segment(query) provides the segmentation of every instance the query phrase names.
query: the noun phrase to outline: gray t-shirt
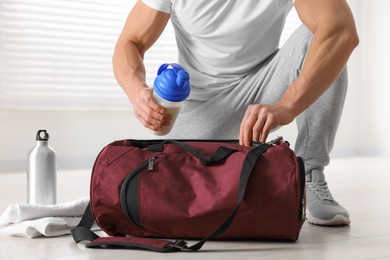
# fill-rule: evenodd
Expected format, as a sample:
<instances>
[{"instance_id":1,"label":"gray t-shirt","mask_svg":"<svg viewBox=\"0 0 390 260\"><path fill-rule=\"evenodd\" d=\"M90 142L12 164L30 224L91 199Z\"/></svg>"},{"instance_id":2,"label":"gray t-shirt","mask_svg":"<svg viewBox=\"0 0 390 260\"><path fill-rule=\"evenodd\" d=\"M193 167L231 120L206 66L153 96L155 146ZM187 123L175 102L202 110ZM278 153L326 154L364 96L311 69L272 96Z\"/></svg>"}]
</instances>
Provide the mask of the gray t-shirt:
<instances>
[{"instance_id":1,"label":"gray t-shirt","mask_svg":"<svg viewBox=\"0 0 390 260\"><path fill-rule=\"evenodd\" d=\"M174 29L179 52L179 63L190 73L191 89L190 99L206 100L223 90L235 85L253 68L274 52L278 47L281 33L283 29L286 17L293 5L293 0L142 0L147 6L159 11L169 13Z\"/></svg>"}]
</instances>

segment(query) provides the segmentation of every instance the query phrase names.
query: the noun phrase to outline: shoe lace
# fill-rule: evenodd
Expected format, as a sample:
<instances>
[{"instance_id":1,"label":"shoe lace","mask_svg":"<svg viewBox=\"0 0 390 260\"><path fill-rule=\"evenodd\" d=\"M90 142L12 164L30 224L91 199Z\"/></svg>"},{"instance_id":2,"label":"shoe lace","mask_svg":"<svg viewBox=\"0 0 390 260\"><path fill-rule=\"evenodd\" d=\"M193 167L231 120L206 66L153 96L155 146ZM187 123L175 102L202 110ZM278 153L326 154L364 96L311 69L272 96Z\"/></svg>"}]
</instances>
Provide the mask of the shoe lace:
<instances>
[{"instance_id":1,"label":"shoe lace","mask_svg":"<svg viewBox=\"0 0 390 260\"><path fill-rule=\"evenodd\" d=\"M308 189L316 194L320 199L329 200L333 201L333 198L329 190L326 182L309 182L311 183L307 183L307 189Z\"/></svg>"}]
</instances>

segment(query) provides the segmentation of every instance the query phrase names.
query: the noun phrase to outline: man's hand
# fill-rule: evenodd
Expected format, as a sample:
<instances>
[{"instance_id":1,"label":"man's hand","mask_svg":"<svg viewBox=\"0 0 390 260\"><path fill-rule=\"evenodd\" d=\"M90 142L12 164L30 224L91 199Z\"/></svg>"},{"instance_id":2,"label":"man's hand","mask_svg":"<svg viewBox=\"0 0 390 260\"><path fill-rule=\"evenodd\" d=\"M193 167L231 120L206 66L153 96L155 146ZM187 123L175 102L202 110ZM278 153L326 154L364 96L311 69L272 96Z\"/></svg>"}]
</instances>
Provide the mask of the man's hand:
<instances>
[{"instance_id":1,"label":"man's hand","mask_svg":"<svg viewBox=\"0 0 390 260\"><path fill-rule=\"evenodd\" d=\"M168 125L172 115L166 114L166 109L155 101L153 97L153 90L150 88L144 88L139 91L137 96L134 98L133 103L134 112L139 121L146 127L154 131L161 131L163 126Z\"/></svg>"},{"instance_id":2,"label":"man's hand","mask_svg":"<svg viewBox=\"0 0 390 260\"><path fill-rule=\"evenodd\" d=\"M267 137L271 130L279 126L286 125L293 121L296 115L294 115L293 111L285 104L280 101L278 103L266 105L256 104L249 105L240 126L240 144L247 146L251 145L251 141L258 141L265 142Z\"/></svg>"}]
</instances>

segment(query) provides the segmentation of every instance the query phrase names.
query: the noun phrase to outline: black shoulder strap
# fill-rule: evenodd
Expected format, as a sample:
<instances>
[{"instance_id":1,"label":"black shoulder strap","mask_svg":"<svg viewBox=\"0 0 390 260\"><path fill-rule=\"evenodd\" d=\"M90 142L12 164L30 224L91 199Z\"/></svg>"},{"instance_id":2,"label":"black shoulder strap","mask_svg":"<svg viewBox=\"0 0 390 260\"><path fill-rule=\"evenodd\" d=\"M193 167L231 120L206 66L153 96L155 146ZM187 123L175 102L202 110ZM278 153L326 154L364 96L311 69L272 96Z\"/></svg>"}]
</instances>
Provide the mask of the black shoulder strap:
<instances>
[{"instance_id":1,"label":"black shoulder strap","mask_svg":"<svg viewBox=\"0 0 390 260\"><path fill-rule=\"evenodd\" d=\"M91 203L89 203L84 213L84 214L77 227L71 230L71 233L76 243L78 243L81 241L92 241L100 237L93 232L92 233L91 229L94 223L94 219L91 211L90 204Z\"/></svg>"},{"instance_id":2,"label":"black shoulder strap","mask_svg":"<svg viewBox=\"0 0 390 260\"><path fill-rule=\"evenodd\" d=\"M200 249L207 240L218 236L228 229L241 205L246 190L247 184L257 161L260 157L269 147L269 145L260 145L250 150L244 160L239 181L239 189L237 206L223 223L208 236L195 244L191 246L188 246L186 241L182 240L171 241L165 240L143 238L125 237L103 237L101 238L90 230L94 222L93 216L89 204L82 219L77 227L72 230L72 235L76 243L83 241L93 241L86 245L86 247L93 248L134 248L145 249L158 252L175 252L183 250L196 251Z\"/></svg>"},{"instance_id":3,"label":"black shoulder strap","mask_svg":"<svg viewBox=\"0 0 390 260\"><path fill-rule=\"evenodd\" d=\"M165 140L160 143L151 145L147 148L151 151L158 152L163 152L164 148L163 144L171 143L175 144L179 146L196 157L201 161L203 165L210 165L218 162L224 159L231 154L238 151L236 149L232 149L224 146L220 146L212 157L208 157L198 150L190 145L180 141L174 140Z\"/></svg>"}]
</instances>

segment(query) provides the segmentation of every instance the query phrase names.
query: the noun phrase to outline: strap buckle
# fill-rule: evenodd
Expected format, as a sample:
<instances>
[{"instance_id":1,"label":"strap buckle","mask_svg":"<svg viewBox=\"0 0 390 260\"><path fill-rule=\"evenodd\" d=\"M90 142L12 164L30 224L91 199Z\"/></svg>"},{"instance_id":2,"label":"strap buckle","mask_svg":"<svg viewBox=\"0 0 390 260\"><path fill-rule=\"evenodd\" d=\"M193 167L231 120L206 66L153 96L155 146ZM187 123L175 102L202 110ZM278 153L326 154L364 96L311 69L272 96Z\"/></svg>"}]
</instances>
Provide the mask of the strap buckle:
<instances>
[{"instance_id":1,"label":"strap buckle","mask_svg":"<svg viewBox=\"0 0 390 260\"><path fill-rule=\"evenodd\" d=\"M174 248L180 250L186 249L188 248L187 246L187 242L183 240L178 240L174 241L166 245L166 247L170 248Z\"/></svg>"}]
</instances>

